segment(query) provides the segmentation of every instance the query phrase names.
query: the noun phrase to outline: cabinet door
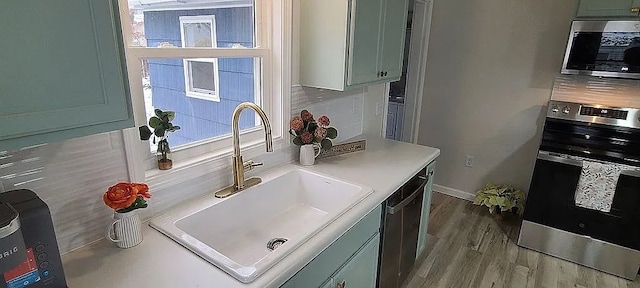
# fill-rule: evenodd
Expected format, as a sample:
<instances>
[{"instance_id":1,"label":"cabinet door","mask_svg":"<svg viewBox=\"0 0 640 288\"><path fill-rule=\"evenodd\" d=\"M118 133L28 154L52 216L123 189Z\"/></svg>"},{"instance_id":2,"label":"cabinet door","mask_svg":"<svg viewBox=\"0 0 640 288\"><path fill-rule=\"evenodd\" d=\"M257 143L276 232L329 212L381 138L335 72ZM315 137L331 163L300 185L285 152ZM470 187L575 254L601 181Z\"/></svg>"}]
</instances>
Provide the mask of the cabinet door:
<instances>
[{"instance_id":1,"label":"cabinet door","mask_svg":"<svg viewBox=\"0 0 640 288\"><path fill-rule=\"evenodd\" d=\"M620 17L629 16L636 16L639 14L631 12L631 8L634 7L640 6L640 1L636 0L581 0L578 8L577 17L581 17L622 16Z\"/></svg>"},{"instance_id":2,"label":"cabinet door","mask_svg":"<svg viewBox=\"0 0 640 288\"><path fill-rule=\"evenodd\" d=\"M384 24L382 29L381 48L380 70L384 72L383 79L399 79L401 75L404 53L404 48L406 33L408 6L408 0L386 0L386 7L384 15Z\"/></svg>"},{"instance_id":3,"label":"cabinet door","mask_svg":"<svg viewBox=\"0 0 640 288\"><path fill-rule=\"evenodd\" d=\"M331 277L359 251L366 245L367 241L379 233L382 209L382 205L380 205L366 216L339 238L284 284L280 288L320 287L324 287L328 282L335 281L335 277ZM375 287L373 286L360 286L363 287Z\"/></svg>"},{"instance_id":4,"label":"cabinet door","mask_svg":"<svg viewBox=\"0 0 640 288\"><path fill-rule=\"evenodd\" d=\"M433 185L433 180L435 172L435 161L428 165L427 169L427 173L428 181L424 188L425 190L423 201L421 216L420 229L418 240L418 246L416 256L417 259L421 255L425 248L427 243L426 240L430 209L431 197Z\"/></svg>"},{"instance_id":5,"label":"cabinet door","mask_svg":"<svg viewBox=\"0 0 640 288\"><path fill-rule=\"evenodd\" d=\"M336 273L335 277L333 277L335 285L334 287L349 288L376 287L377 274L378 256L380 239L380 235L376 233L376 236L369 241L361 250Z\"/></svg>"},{"instance_id":6,"label":"cabinet door","mask_svg":"<svg viewBox=\"0 0 640 288\"><path fill-rule=\"evenodd\" d=\"M355 85L377 81L379 76L378 62L379 60L379 43L382 9L383 0L352 0L349 47L348 51L349 57L347 80L347 85Z\"/></svg>"},{"instance_id":7,"label":"cabinet door","mask_svg":"<svg viewBox=\"0 0 640 288\"><path fill-rule=\"evenodd\" d=\"M68 0L63 3L56 1L22 0L18 1L4 1L0 14L0 50L3 54L0 58L0 137L0 150L5 149L3 140L14 139L58 131L63 131L109 124L114 124L108 129L86 129L94 133L133 126L122 48L120 25L116 0Z\"/></svg>"}]
</instances>

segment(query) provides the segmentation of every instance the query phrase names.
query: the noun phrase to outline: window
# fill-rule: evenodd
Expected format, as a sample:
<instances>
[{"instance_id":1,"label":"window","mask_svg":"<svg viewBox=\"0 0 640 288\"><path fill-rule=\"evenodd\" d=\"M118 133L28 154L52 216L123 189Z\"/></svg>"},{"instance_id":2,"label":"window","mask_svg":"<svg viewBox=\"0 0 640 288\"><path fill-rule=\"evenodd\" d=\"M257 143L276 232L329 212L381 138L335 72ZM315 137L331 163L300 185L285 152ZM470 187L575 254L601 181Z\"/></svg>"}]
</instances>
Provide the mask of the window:
<instances>
[{"instance_id":1,"label":"window","mask_svg":"<svg viewBox=\"0 0 640 288\"><path fill-rule=\"evenodd\" d=\"M189 2L161 1L119 0L120 5L129 9L121 9L126 48L126 56L133 104L138 126L144 124L156 108L176 111L174 123L182 128L168 136L175 163L197 163L223 157L231 152L231 115L236 106L242 102L251 101L262 107L270 118L275 147L288 145L288 141L283 141L283 115L289 115L289 106L284 104L290 91L283 91L281 87L290 87L290 83L283 84L283 40L288 37L283 24L284 5L279 1L236 0L232 1L206 0ZM240 123L243 149L259 146L264 138L259 117L250 111L244 111ZM144 170L151 171L156 165L153 156L155 149L153 144L138 140L137 129L125 131L125 140L128 147L138 147L139 152L146 152ZM130 170L138 169L130 166Z\"/></svg>"},{"instance_id":2,"label":"window","mask_svg":"<svg viewBox=\"0 0 640 288\"><path fill-rule=\"evenodd\" d=\"M218 61L216 58L199 58L197 59L188 59L183 61L184 68L185 86L186 96L207 100L219 102L220 100L218 93L219 80ZM182 47L198 47L217 48L215 15L206 15L204 16L180 16L180 22Z\"/></svg>"}]
</instances>

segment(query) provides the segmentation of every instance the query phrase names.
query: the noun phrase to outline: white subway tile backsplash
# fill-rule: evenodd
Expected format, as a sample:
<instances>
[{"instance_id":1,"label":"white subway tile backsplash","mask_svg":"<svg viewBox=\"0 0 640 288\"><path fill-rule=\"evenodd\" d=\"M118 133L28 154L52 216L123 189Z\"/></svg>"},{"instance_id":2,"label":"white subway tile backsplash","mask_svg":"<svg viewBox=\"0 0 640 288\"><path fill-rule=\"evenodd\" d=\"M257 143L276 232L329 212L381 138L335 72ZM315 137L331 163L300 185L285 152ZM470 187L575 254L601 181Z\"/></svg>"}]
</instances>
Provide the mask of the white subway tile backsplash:
<instances>
[{"instance_id":1,"label":"white subway tile backsplash","mask_svg":"<svg viewBox=\"0 0 640 288\"><path fill-rule=\"evenodd\" d=\"M331 120L331 126L335 127L338 131L338 137L335 142L339 142L362 134L363 120L363 105L366 92L362 89L357 89L344 92L340 92L306 87L297 86L292 88L292 115L298 115L301 110L306 109L313 113L316 118L322 115L327 115Z\"/></svg>"},{"instance_id":2,"label":"white subway tile backsplash","mask_svg":"<svg viewBox=\"0 0 640 288\"><path fill-rule=\"evenodd\" d=\"M0 178L4 185L5 190L26 189L34 191L50 208L61 252L65 252L100 238L104 233L106 222L113 212L103 204L100 196L110 186L120 181L127 181L128 177L121 132L117 131L73 139L63 142L37 146L4 154L0 159Z\"/></svg>"},{"instance_id":3,"label":"white subway tile backsplash","mask_svg":"<svg viewBox=\"0 0 640 288\"><path fill-rule=\"evenodd\" d=\"M128 176L123 138L121 131L116 131L27 148L18 151L4 152L0 151L0 181L5 191L16 189L31 189L46 202L50 208L61 253L64 253L102 238L113 213L103 202L101 197L108 187L122 181L128 181ZM297 86L292 88L292 113L298 114L300 110L307 109L319 116L325 113L332 119L331 125L339 130L338 142L362 134L363 105L366 92L362 89L346 92L337 92ZM212 174L172 185L164 185L160 188L150 187L153 196L149 201L149 208L138 211L144 220L183 202L198 198L231 184L231 172L229 168ZM272 153L265 153L253 159L266 165L248 173L249 177L284 163L295 160L298 154L296 147L292 146Z\"/></svg>"}]
</instances>

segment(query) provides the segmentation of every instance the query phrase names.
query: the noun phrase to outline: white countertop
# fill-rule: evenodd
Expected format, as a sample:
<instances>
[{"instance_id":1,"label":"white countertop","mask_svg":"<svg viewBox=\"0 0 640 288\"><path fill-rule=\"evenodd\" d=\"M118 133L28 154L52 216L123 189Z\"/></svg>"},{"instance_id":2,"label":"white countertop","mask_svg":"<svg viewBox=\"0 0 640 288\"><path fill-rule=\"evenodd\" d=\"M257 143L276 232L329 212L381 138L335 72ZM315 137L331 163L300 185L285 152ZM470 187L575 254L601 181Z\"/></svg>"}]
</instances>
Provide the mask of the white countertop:
<instances>
[{"instance_id":1,"label":"white countertop","mask_svg":"<svg viewBox=\"0 0 640 288\"><path fill-rule=\"evenodd\" d=\"M242 283L167 237L146 225L143 229L144 241L136 247L125 249L118 248L109 241L103 240L62 256L68 286L72 288L81 287L220 287L228 288L237 287L277 287L281 285L367 214L440 154L439 149L382 139L367 139L367 150L318 160L314 166L304 166L305 169L370 186L374 192L325 228L251 283Z\"/></svg>"}]
</instances>

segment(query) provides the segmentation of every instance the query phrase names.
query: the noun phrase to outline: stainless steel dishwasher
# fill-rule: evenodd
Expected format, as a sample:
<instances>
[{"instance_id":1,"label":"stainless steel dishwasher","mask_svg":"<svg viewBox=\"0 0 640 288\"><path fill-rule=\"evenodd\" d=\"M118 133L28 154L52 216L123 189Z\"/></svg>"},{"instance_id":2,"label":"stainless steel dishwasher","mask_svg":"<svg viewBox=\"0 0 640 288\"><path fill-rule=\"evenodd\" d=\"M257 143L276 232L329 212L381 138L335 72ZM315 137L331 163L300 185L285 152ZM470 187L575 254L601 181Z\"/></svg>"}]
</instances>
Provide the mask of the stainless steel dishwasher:
<instances>
[{"instance_id":1,"label":"stainless steel dishwasher","mask_svg":"<svg viewBox=\"0 0 640 288\"><path fill-rule=\"evenodd\" d=\"M379 266L378 287L383 288L390 288L399 287L407 277L415 262L418 237L420 226L422 204L424 195L424 188L429 179L425 168L416 175L385 201L385 212L383 216L382 235L382 241Z\"/></svg>"}]
</instances>

